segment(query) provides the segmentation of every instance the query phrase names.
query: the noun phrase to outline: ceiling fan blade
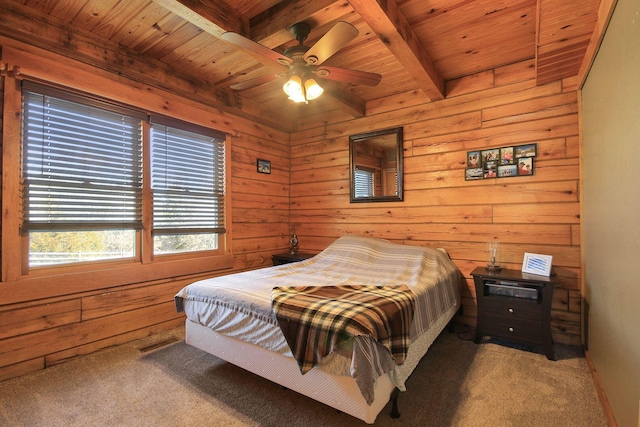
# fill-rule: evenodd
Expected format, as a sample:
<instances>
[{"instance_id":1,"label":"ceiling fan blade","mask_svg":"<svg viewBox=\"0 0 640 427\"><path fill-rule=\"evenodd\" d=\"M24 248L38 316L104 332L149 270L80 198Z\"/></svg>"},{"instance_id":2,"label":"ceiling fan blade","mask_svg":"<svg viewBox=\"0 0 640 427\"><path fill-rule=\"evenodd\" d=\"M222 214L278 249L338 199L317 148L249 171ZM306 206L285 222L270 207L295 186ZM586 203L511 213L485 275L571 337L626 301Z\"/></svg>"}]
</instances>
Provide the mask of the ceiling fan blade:
<instances>
[{"instance_id":1,"label":"ceiling fan blade","mask_svg":"<svg viewBox=\"0 0 640 427\"><path fill-rule=\"evenodd\" d=\"M270 82L276 79L279 76L273 74L266 75L250 79L246 81L234 84L230 86L231 89L238 90L243 90L248 89L262 85Z\"/></svg>"},{"instance_id":2,"label":"ceiling fan blade","mask_svg":"<svg viewBox=\"0 0 640 427\"><path fill-rule=\"evenodd\" d=\"M234 32L225 32L220 37L221 39L242 49L256 60L279 73L284 71L288 71L288 64L292 63L291 59L277 52L272 50Z\"/></svg>"},{"instance_id":3,"label":"ceiling fan blade","mask_svg":"<svg viewBox=\"0 0 640 427\"><path fill-rule=\"evenodd\" d=\"M352 24L343 21L339 21L317 42L303 55L308 64L314 65L318 65L322 63L334 54L346 44L358 36L359 32Z\"/></svg>"},{"instance_id":4,"label":"ceiling fan blade","mask_svg":"<svg viewBox=\"0 0 640 427\"><path fill-rule=\"evenodd\" d=\"M320 66L313 72L319 76L319 77L331 80L356 84L372 86L375 86L380 83L382 77L380 74L361 71L329 66Z\"/></svg>"}]
</instances>

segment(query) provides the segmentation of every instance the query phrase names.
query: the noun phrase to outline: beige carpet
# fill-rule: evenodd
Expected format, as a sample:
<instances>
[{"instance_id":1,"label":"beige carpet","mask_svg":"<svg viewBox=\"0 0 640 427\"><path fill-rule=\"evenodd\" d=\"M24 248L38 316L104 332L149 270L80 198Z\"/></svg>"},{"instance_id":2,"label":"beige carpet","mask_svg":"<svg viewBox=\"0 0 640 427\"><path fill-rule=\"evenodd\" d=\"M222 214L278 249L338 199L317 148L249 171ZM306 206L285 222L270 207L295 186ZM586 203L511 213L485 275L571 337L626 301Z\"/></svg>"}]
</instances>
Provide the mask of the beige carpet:
<instances>
[{"instance_id":1,"label":"beige carpet","mask_svg":"<svg viewBox=\"0 0 640 427\"><path fill-rule=\"evenodd\" d=\"M359 426L365 423L272 383L185 344L182 330L178 329L106 350L26 376L0 383L0 426ZM548 361L544 355L492 343L477 345L445 331L436 341L407 382L407 393L401 393L399 403L401 419L389 418L389 404L378 417L375 426L607 426L585 359L576 348L556 345L557 362Z\"/></svg>"}]
</instances>

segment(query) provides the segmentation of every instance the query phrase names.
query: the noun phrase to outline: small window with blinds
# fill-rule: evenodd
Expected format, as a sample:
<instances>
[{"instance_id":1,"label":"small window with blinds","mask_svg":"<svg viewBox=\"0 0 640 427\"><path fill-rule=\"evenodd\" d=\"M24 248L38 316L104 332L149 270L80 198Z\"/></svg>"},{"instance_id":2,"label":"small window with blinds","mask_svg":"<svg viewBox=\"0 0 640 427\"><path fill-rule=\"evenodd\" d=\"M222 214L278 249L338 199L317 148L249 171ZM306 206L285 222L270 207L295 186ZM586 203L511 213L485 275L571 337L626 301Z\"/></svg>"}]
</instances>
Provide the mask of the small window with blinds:
<instances>
[{"instance_id":1,"label":"small window with blinds","mask_svg":"<svg viewBox=\"0 0 640 427\"><path fill-rule=\"evenodd\" d=\"M363 169L360 167L356 167L355 172L355 197L374 197L374 181L375 175L373 172Z\"/></svg>"},{"instance_id":2,"label":"small window with blinds","mask_svg":"<svg viewBox=\"0 0 640 427\"><path fill-rule=\"evenodd\" d=\"M23 161L22 172L24 197L22 231L29 236L29 267L120 258L133 258L136 253L135 242L136 230L142 228L142 115L138 112L93 99L78 96L54 89L25 82L23 89Z\"/></svg>"},{"instance_id":3,"label":"small window with blinds","mask_svg":"<svg viewBox=\"0 0 640 427\"><path fill-rule=\"evenodd\" d=\"M153 198L153 233L154 251L155 255L218 249L218 236L225 233L224 212L225 182L225 171L224 134L205 128L162 117L151 117L151 187Z\"/></svg>"}]
</instances>

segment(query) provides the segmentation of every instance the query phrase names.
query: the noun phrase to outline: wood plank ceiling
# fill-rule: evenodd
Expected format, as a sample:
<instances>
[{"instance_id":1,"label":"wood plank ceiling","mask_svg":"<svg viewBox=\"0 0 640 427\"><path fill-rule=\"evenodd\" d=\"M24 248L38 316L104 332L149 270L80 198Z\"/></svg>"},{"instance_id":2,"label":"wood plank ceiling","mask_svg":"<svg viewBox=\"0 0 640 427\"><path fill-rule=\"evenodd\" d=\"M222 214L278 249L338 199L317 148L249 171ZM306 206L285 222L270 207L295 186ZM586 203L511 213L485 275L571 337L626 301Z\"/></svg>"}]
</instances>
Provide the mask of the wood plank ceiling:
<instances>
[{"instance_id":1,"label":"wood plank ceiling","mask_svg":"<svg viewBox=\"0 0 640 427\"><path fill-rule=\"evenodd\" d=\"M34 44L130 77L133 71L122 66L133 59L153 65L187 82L193 89L189 95L214 106L263 124L287 131L296 130L298 118L312 115L317 117L343 115L346 120L365 115L368 102L403 93L412 93L434 102L446 97L446 82L479 72L529 59L535 59L538 85L577 75L597 19L598 0L297 0L75 0L55 1L33 0L2 0L0 8L0 35ZM326 61L325 65L381 74L382 80L376 87L318 79L326 93L307 104L296 104L288 100L282 89L284 78L245 90L232 90L231 85L274 73L264 62L220 38L225 31L235 32L279 53L297 43L289 28L300 20L311 24L311 32L304 45L312 46L339 21L349 22L358 29L359 35ZM114 52L111 57L98 55L83 46L93 44L93 49ZM60 32L57 40L44 30L45 25ZM160 86L171 86L166 82L156 82Z\"/></svg>"}]
</instances>

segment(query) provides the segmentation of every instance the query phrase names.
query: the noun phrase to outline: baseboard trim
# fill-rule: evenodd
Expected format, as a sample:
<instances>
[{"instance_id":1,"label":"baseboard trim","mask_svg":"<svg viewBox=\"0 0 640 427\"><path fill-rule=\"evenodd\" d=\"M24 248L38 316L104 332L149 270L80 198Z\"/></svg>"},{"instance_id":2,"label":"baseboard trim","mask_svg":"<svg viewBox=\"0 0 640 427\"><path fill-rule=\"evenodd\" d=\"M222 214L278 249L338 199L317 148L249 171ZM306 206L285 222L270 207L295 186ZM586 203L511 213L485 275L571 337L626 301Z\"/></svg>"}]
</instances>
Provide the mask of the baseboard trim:
<instances>
[{"instance_id":1,"label":"baseboard trim","mask_svg":"<svg viewBox=\"0 0 640 427\"><path fill-rule=\"evenodd\" d=\"M599 399L604 411L605 416L607 420L609 427L617 427L616 421L608 401L606 394L599 378L599 376L591 358L589 351L585 349L585 358L593 379Z\"/></svg>"}]
</instances>

